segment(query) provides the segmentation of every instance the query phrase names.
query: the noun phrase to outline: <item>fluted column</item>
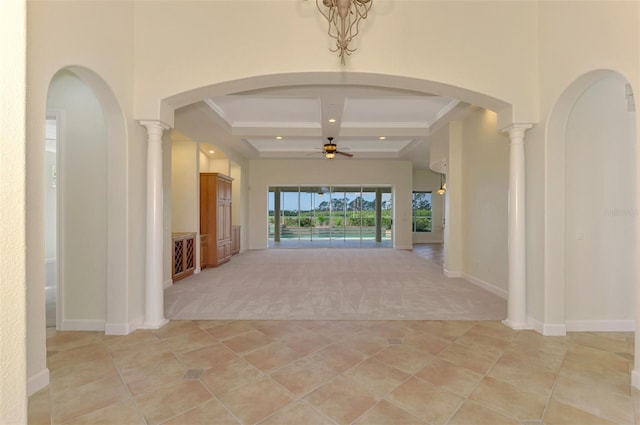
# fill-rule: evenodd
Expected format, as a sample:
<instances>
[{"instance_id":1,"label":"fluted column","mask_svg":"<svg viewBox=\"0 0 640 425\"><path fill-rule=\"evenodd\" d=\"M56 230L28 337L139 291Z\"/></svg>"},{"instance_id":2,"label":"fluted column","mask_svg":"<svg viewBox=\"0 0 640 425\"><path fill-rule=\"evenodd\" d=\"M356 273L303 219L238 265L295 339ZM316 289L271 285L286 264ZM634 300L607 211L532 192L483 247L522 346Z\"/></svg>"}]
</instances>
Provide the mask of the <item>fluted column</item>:
<instances>
[{"instance_id":1,"label":"fluted column","mask_svg":"<svg viewBox=\"0 0 640 425\"><path fill-rule=\"evenodd\" d=\"M508 233L508 296L507 317L504 323L513 329L522 329L529 328L526 311L526 234L525 199L526 195L525 184L525 162L524 139L526 130L533 126L529 124L515 124L502 130L508 132L510 139L509 184L508 217L509 222Z\"/></svg>"},{"instance_id":2,"label":"fluted column","mask_svg":"<svg viewBox=\"0 0 640 425\"><path fill-rule=\"evenodd\" d=\"M152 329L157 329L169 322L164 316L163 254L163 173L162 136L164 131L170 127L159 121L139 121L146 128L148 137L147 154L146 224L146 276L144 322L141 328Z\"/></svg>"}]
</instances>

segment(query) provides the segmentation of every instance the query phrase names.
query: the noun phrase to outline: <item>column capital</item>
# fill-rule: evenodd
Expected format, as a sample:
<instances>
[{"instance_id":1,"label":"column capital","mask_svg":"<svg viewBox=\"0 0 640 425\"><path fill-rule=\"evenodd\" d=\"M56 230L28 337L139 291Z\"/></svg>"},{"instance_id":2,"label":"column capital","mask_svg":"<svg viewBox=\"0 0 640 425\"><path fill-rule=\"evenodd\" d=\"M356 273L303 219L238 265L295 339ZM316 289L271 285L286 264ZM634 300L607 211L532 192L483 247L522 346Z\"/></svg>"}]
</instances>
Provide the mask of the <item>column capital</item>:
<instances>
[{"instance_id":1,"label":"column capital","mask_svg":"<svg viewBox=\"0 0 640 425\"><path fill-rule=\"evenodd\" d=\"M533 127L533 123L515 123L501 129L501 132L505 132L508 133L511 139L518 138L523 138L526 131L527 130Z\"/></svg>"},{"instance_id":2,"label":"column capital","mask_svg":"<svg viewBox=\"0 0 640 425\"><path fill-rule=\"evenodd\" d=\"M163 131L171 128L170 126L163 122L158 120L138 120L139 124L143 126L147 129L148 133L151 133L155 131L157 132L159 131L161 135Z\"/></svg>"}]
</instances>

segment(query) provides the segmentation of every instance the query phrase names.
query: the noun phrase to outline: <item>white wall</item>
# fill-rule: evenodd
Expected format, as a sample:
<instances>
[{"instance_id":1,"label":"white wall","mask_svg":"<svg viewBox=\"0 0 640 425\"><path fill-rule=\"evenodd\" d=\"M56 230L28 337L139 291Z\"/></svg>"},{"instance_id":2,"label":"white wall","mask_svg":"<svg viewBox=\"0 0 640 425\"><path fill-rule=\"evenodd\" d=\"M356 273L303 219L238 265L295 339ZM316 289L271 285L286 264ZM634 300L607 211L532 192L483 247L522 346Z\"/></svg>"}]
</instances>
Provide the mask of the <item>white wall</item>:
<instances>
[{"instance_id":1,"label":"white wall","mask_svg":"<svg viewBox=\"0 0 640 425\"><path fill-rule=\"evenodd\" d=\"M464 165L462 161L462 121L452 121L447 128L440 131L438 136L439 142L444 144L447 150L446 169L447 190L445 196L445 217L444 240L444 274L449 277L461 277L463 266L462 256L463 242L463 171Z\"/></svg>"},{"instance_id":2,"label":"white wall","mask_svg":"<svg viewBox=\"0 0 640 425\"><path fill-rule=\"evenodd\" d=\"M413 243L443 243L444 196L436 193L440 187L441 181L441 175L430 170L413 170L413 191L430 191L432 194L432 232L421 232L413 233L412 238Z\"/></svg>"},{"instance_id":3,"label":"white wall","mask_svg":"<svg viewBox=\"0 0 640 425\"><path fill-rule=\"evenodd\" d=\"M27 351L26 300L26 214L25 202L26 184L25 150L26 94L26 4L24 0L0 1L0 55L3 61L0 71L0 116L0 161L0 205L0 259L0 362L1 366L0 381L0 424L27 424L27 369L25 360ZM40 325L45 326L43 317Z\"/></svg>"},{"instance_id":4,"label":"white wall","mask_svg":"<svg viewBox=\"0 0 640 425\"><path fill-rule=\"evenodd\" d=\"M232 225L241 225L242 221L242 212L243 208L242 193L242 167L234 162L230 162L230 171L229 176L233 178L232 189ZM244 248L242 245L240 249Z\"/></svg>"},{"instance_id":5,"label":"white wall","mask_svg":"<svg viewBox=\"0 0 640 425\"><path fill-rule=\"evenodd\" d=\"M56 227L57 223L56 219L57 197L57 188L53 184L53 178L52 173L55 169L57 174L56 161L56 151L51 151L47 150L45 154L45 208L44 212L45 216L45 255L44 257L46 261L55 261L56 257ZM55 140L51 141L55 144Z\"/></svg>"},{"instance_id":6,"label":"white wall","mask_svg":"<svg viewBox=\"0 0 640 425\"><path fill-rule=\"evenodd\" d=\"M577 101L570 115L566 130L565 243L565 294L567 327L571 327L571 321L588 321L592 324L599 321L633 320L636 271L635 221L638 214L635 195L635 113L627 111L625 91L626 80L620 76L611 76L590 87Z\"/></svg>"},{"instance_id":7,"label":"white wall","mask_svg":"<svg viewBox=\"0 0 640 425\"><path fill-rule=\"evenodd\" d=\"M61 327L74 329L73 321L103 321L102 328L106 319L107 258L107 155L105 122L101 106L90 88L75 75L68 71L61 71L52 80L47 101L47 109L59 111L63 118L59 126L59 138L60 162L58 166L58 189L62 210L59 233L61 245L58 262L62 272L58 283L62 288L63 306Z\"/></svg>"},{"instance_id":8,"label":"white wall","mask_svg":"<svg viewBox=\"0 0 640 425\"><path fill-rule=\"evenodd\" d=\"M463 232L462 253L463 273L467 276L485 283L506 294L508 282L508 252L507 248L508 236L508 192L509 170L509 139L507 135L498 132L496 114L486 110L474 110L463 120L462 166L463 183L462 220Z\"/></svg>"},{"instance_id":9,"label":"white wall","mask_svg":"<svg viewBox=\"0 0 640 425\"><path fill-rule=\"evenodd\" d=\"M394 213L394 247L398 249L412 249L411 215L412 211L412 170L411 163L407 161L379 160L329 160L321 159L300 161L292 160L260 160L250 161L249 206L249 249L267 249L268 238L267 225L267 215L268 211L267 200L269 186L298 185L361 185L376 186L389 185L393 187Z\"/></svg>"}]
</instances>

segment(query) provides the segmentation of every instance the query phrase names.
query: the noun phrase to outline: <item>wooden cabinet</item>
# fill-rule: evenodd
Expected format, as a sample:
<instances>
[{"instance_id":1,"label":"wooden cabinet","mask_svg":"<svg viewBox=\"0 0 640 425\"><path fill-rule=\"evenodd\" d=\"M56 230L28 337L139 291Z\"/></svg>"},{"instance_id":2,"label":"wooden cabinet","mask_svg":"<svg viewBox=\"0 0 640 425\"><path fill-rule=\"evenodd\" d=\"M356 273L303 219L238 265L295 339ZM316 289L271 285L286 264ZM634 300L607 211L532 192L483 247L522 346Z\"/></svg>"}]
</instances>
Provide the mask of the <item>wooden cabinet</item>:
<instances>
[{"instance_id":1,"label":"wooden cabinet","mask_svg":"<svg viewBox=\"0 0 640 425\"><path fill-rule=\"evenodd\" d=\"M208 235L201 235L200 238L200 266L201 268L205 268L207 263L208 247Z\"/></svg>"},{"instance_id":2,"label":"wooden cabinet","mask_svg":"<svg viewBox=\"0 0 640 425\"><path fill-rule=\"evenodd\" d=\"M235 255L239 253L240 251L240 245L241 231L240 233L241 226L232 226L232 232L231 255Z\"/></svg>"},{"instance_id":3,"label":"wooden cabinet","mask_svg":"<svg viewBox=\"0 0 640 425\"><path fill-rule=\"evenodd\" d=\"M195 253L196 246L195 241L196 233L172 233L172 255L173 259L172 264L172 280L176 281L192 275L194 272L196 260Z\"/></svg>"},{"instance_id":4,"label":"wooden cabinet","mask_svg":"<svg viewBox=\"0 0 640 425\"><path fill-rule=\"evenodd\" d=\"M206 257L203 263L207 267L216 267L230 260L232 247L231 204L231 178L219 173L201 173L200 178L200 234L207 236Z\"/></svg>"}]
</instances>

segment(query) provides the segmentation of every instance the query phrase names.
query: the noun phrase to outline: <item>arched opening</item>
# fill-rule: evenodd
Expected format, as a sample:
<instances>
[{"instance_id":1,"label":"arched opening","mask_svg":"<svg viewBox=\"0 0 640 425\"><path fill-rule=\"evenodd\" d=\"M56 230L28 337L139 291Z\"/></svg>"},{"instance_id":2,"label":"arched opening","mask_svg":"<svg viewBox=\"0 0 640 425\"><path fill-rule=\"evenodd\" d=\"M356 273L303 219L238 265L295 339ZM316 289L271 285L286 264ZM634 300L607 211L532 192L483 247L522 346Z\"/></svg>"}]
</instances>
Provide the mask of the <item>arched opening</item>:
<instances>
[{"instance_id":1,"label":"arched opening","mask_svg":"<svg viewBox=\"0 0 640 425\"><path fill-rule=\"evenodd\" d=\"M597 71L582 76L565 91L554 108L548 126L547 216L545 290L545 334L562 334L566 331L629 331L634 329L635 258L636 248L635 226L637 217L635 187L636 176L635 155L636 125L632 91L625 77L610 71Z\"/></svg>"},{"instance_id":2,"label":"arched opening","mask_svg":"<svg viewBox=\"0 0 640 425\"><path fill-rule=\"evenodd\" d=\"M379 90L389 89L402 90L423 95L439 95L453 97L480 108L474 108L474 118L469 129L482 130L482 146L495 147L500 156L486 151L486 164L497 158L502 163L499 172L492 168L492 175L479 181L472 174L465 178L477 182L479 186L486 185L491 197L501 197L500 203L491 203L500 214L487 208L485 216L498 223L492 226L482 236L498 245L500 249L483 250L503 257L498 264L483 258L476 262L485 268L468 266L474 274L473 283L489 289L495 282L499 282L498 288L492 288L495 294L504 297L507 291L507 265L506 218L508 211L506 196L506 188L508 184L508 136L499 132L509 123L505 117L510 115L510 106L505 102L463 89L433 82L387 75L356 73L296 73L256 77L221 83L199 88L164 99L162 107L172 109L175 129L201 143L211 143L227 149L229 156L239 157L246 153L251 154L250 150L238 151L242 144L232 138L233 134L220 132L218 127L229 128L206 102L210 99L228 95L253 95L271 90L293 87L346 86L373 87ZM274 157L256 155L245 157L257 160L251 163L251 176L242 180L243 189L241 196L252 209L241 222L248 225L249 234L248 249L264 249L268 240L268 226L264 225L268 210L268 181L281 183L289 177L286 173L294 174L305 181L297 183L313 185L330 179L332 184L345 183L334 181L349 173L348 178L354 180L355 169L337 168L330 173L323 171L308 160L304 166L294 165L293 156L277 157L284 162L270 164L270 170L260 166L262 158L266 164ZM405 207L410 204L412 177L409 176L393 186L400 189L398 199L404 199L398 218L409 214ZM447 142L453 137L459 145L468 134L459 126L453 129L448 128L444 137ZM411 249L412 239L410 231L409 236L405 233L396 246L402 249ZM456 239L458 255L462 260L462 230L457 228L460 238ZM479 196L473 199L472 207L487 202L486 197L481 200ZM453 277L462 277L464 272L461 261ZM479 166L473 171L477 174L483 173L486 168ZM243 172L248 162L240 159L239 164ZM462 176L459 176L457 188L460 197ZM457 163L457 170L461 175L462 166ZM461 228L461 219L453 224ZM468 256L476 254L482 249L478 248ZM463 120L462 116L455 116L453 120ZM379 171L374 179L381 180ZM261 173L264 179L253 177ZM360 173L356 179L361 180L364 176ZM435 190L441 185L439 178ZM244 185L253 179L254 184ZM431 130L439 130L435 124ZM447 147L443 155L449 155ZM481 113L489 110L493 112L486 114ZM481 225L474 228L482 231ZM234 203L234 215L237 210ZM465 273L467 279L471 273ZM442 217L439 222L444 224Z\"/></svg>"},{"instance_id":3,"label":"arched opening","mask_svg":"<svg viewBox=\"0 0 640 425\"><path fill-rule=\"evenodd\" d=\"M105 330L109 333L126 333L127 313L126 224L126 177L125 158L126 134L122 113L113 93L100 77L86 68L68 67L55 74L49 86L47 100L47 118L50 129L48 151L46 165L45 257L49 265L53 263L55 271L47 274L49 287L55 282L56 328L66 330Z\"/></svg>"}]
</instances>

